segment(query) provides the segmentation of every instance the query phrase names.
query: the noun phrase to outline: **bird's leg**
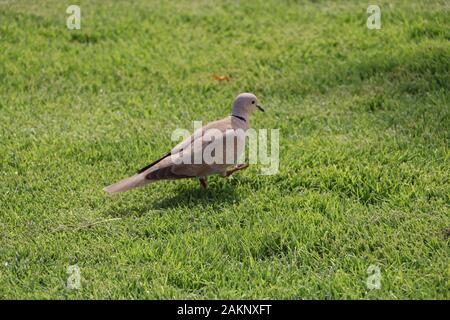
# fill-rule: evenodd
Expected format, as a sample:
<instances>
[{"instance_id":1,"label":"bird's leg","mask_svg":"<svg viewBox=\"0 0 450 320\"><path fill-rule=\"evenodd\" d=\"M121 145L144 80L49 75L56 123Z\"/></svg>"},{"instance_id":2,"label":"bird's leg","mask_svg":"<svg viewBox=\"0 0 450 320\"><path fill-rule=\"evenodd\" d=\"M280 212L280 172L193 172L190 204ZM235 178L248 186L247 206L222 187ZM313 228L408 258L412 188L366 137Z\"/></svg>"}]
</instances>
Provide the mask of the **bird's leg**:
<instances>
[{"instance_id":1,"label":"bird's leg","mask_svg":"<svg viewBox=\"0 0 450 320\"><path fill-rule=\"evenodd\" d=\"M200 183L203 188L206 189L207 187L206 179L204 177L200 177L202 178L199 178Z\"/></svg>"},{"instance_id":2,"label":"bird's leg","mask_svg":"<svg viewBox=\"0 0 450 320\"><path fill-rule=\"evenodd\" d=\"M224 175L224 177L228 177L234 173L234 172L239 171L245 169L250 165L246 164L239 164L241 165L236 165L233 169L227 170Z\"/></svg>"}]
</instances>

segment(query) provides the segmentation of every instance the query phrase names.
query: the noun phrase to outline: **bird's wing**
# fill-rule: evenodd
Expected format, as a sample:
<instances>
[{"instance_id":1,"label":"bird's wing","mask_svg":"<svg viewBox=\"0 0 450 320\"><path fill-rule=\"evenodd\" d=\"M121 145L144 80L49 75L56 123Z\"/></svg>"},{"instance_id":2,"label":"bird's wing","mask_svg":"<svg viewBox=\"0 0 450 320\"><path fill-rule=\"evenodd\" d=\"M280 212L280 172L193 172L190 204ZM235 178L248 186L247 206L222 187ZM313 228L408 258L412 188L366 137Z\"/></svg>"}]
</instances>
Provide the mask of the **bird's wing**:
<instances>
[{"instance_id":1,"label":"bird's wing","mask_svg":"<svg viewBox=\"0 0 450 320\"><path fill-rule=\"evenodd\" d=\"M207 132L201 137L195 138L193 143L187 144L185 148L176 154L173 154L162 161L146 173L146 178L150 180L169 179L176 179L205 176L216 172L217 165L222 165L226 166L236 163L237 159L244 149L245 135L236 136L236 133L228 128L217 126L209 129L215 129L217 130ZM228 141L232 142L229 145Z\"/></svg>"},{"instance_id":2,"label":"bird's wing","mask_svg":"<svg viewBox=\"0 0 450 320\"><path fill-rule=\"evenodd\" d=\"M197 139L201 137L207 130L215 128L216 128L223 131L231 126L229 118L224 118L224 119L212 122L211 122L200 128L195 131L192 135L188 137L177 145L171 150L171 153L174 154L179 152L184 149L185 149L190 145Z\"/></svg>"},{"instance_id":3,"label":"bird's wing","mask_svg":"<svg viewBox=\"0 0 450 320\"><path fill-rule=\"evenodd\" d=\"M167 153L162 157L155 161L149 164L137 171L138 174L143 173L171 155L174 155L187 148L192 144L193 144L195 140L201 138L204 133L209 129L213 128L217 128L220 130L228 128L230 125L229 117L218 121L211 122L202 127L198 129L190 136L184 140L174 147L171 151Z\"/></svg>"}]
</instances>

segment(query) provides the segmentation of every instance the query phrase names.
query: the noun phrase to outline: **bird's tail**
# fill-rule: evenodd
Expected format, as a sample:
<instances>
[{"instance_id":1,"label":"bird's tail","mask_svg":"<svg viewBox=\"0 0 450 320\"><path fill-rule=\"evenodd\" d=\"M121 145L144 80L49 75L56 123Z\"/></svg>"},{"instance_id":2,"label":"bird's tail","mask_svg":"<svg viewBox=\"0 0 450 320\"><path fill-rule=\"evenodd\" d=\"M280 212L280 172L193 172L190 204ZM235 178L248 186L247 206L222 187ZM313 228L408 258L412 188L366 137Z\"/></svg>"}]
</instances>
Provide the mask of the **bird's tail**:
<instances>
[{"instance_id":1,"label":"bird's tail","mask_svg":"<svg viewBox=\"0 0 450 320\"><path fill-rule=\"evenodd\" d=\"M146 179L145 175L143 174L137 174L133 176L128 178L127 178L109 186L105 187L103 190L108 193L115 193L127 191L134 188L142 186L153 181Z\"/></svg>"}]
</instances>

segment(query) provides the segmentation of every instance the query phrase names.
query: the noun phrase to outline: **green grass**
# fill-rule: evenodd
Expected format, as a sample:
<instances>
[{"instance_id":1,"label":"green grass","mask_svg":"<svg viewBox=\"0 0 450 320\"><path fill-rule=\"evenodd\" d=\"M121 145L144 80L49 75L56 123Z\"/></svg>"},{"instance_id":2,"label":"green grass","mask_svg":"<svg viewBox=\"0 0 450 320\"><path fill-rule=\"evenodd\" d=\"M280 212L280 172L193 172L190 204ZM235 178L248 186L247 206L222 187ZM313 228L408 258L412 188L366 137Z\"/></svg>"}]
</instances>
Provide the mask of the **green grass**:
<instances>
[{"instance_id":1,"label":"green grass","mask_svg":"<svg viewBox=\"0 0 450 320\"><path fill-rule=\"evenodd\" d=\"M448 1L377 1L382 11L382 30L367 30L366 2L288 1L76 1L81 7L81 30L67 30L65 8L74 1L0 1L0 299L94 298L161 299L176 298L385 299L450 299L449 239L450 217L450 30ZM257 165L228 179L210 178L208 191L202 191L197 181L186 180L155 184L110 198L101 188L130 174L170 149L173 128L192 128L192 120L210 121L228 115L234 95L248 90L258 95L267 112L252 117L253 128L280 128L280 170L277 175L261 176ZM67 267L76 264L81 268L82 289L66 289ZM381 268L381 290L366 289L367 269L372 264ZM231 81L213 81L213 74L232 76Z\"/></svg>"}]
</instances>

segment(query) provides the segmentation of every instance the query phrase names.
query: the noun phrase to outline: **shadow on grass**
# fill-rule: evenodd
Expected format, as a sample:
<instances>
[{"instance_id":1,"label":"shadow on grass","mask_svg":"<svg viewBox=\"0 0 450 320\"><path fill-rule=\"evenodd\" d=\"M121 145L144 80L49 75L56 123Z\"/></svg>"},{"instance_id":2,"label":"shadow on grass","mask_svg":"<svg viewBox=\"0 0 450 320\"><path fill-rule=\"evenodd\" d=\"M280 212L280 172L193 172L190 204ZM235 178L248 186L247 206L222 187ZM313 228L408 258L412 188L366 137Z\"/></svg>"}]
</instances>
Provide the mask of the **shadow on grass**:
<instances>
[{"instance_id":1,"label":"shadow on grass","mask_svg":"<svg viewBox=\"0 0 450 320\"><path fill-rule=\"evenodd\" d=\"M174 209L197 210L203 208L213 209L218 209L226 205L241 201L236 189L234 180L220 181L213 181L212 179L206 190L200 187L191 182L187 183L179 182L169 193L174 195L169 197L162 193L159 201L149 203L144 199L136 205L118 208L117 207L109 208L105 214L115 217L123 217L133 215L142 216L156 211L162 214L167 210Z\"/></svg>"},{"instance_id":2,"label":"shadow on grass","mask_svg":"<svg viewBox=\"0 0 450 320\"><path fill-rule=\"evenodd\" d=\"M181 208L183 207L192 209L200 207L219 207L225 204L239 201L239 197L234 187L231 183L221 183L213 182L205 189L195 186L183 184L176 187L175 190L176 195L168 198L165 198L158 202L153 204L153 209L157 210Z\"/></svg>"}]
</instances>

